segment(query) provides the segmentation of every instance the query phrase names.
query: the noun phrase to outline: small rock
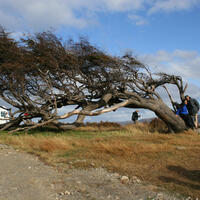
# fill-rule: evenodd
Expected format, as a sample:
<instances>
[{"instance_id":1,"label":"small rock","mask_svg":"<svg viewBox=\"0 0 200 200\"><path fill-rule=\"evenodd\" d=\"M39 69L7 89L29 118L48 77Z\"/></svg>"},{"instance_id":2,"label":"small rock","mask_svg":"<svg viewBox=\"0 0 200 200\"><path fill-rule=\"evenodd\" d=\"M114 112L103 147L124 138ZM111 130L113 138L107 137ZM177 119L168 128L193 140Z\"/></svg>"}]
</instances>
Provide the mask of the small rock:
<instances>
[{"instance_id":1,"label":"small rock","mask_svg":"<svg viewBox=\"0 0 200 200\"><path fill-rule=\"evenodd\" d=\"M66 195L70 195L72 194L68 191L65 191L64 194Z\"/></svg>"},{"instance_id":2,"label":"small rock","mask_svg":"<svg viewBox=\"0 0 200 200\"><path fill-rule=\"evenodd\" d=\"M54 184L51 184L51 188L54 189L55 188Z\"/></svg>"},{"instance_id":3,"label":"small rock","mask_svg":"<svg viewBox=\"0 0 200 200\"><path fill-rule=\"evenodd\" d=\"M179 150L185 150L187 148L183 146L177 146L176 149Z\"/></svg>"},{"instance_id":4,"label":"small rock","mask_svg":"<svg viewBox=\"0 0 200 200\"><path fill-rule=\"evenodd\" d=\"M139 179L137 178L139 177L133 176L131 180L131 182L136 183L141 183L141 180Z\"/></svg>"},{"instance_id":5,"label":"small rock","mask_svg":"<svg viewBox=\"0 0 200 200\"><path fill-rule=\"evenodd\" d=\"M192 200L192 198L190 196L185 199L187 200Z\"/></svg>"},{"instance_id":6,"label":"small rock","mask_svg":"<svg viewBox=\"0 0 200 200\"><path fill-rule=\"evenodd\" d=\"M82 182L80 181L75 182L78 184L82 184Z\"/></svg>"},{"instance_id":7,"label":"small rock","mask_svg":"<svg viewBox=\"0 0 200 200\"><path fill-rule=\"evenodd\" d=\"M93 163L91 163L91 166L94 167L96 165Z\"/></svg>"},{"instance_id":8,"label":"small rock","mask_svg":"<svg viewBox=\"0 0 200 200\"><path fill-rule=\"evenodd\" d=\"M115 173L114 172L113 177L118 178L121 176L117 173Z\"/></svg>"},{"instance_id":9,"label":"small rock","mask_svg":"<svg viewBox=\"0 0 200 200\"><path fill-rule=\"evenodd\" d=\"M164 198L162 193L158 193L156 196L156 200L163 200Z\"/></svg>"},{"instance_id":10,"label":"small rock","mask_svg":"<svg viewBox=\"0 0 200 200\"><path fill-rule=\"evenodd\" d=\"M129 178L126 176L122 176L121 179L121 183L123 183L124 184L129 182Z\"/></svg>"},{"instance_id":11,"label":"small rock","mask_svg":"<svg viewBox=\"0 0 200 200\"><path fill-rule=\"evenodd\" d=\"M84 187L81 188L80 189L79 187L78 192L85 193L87 192L86 188Z\"/></svg>"},{"instance_id":12,"label":"small rock","mask_svg":"<svg viewBox=\"0 0 200 200\"><path fill-rule=\"evenodd\" d=\"M70 195L72 194L68 191L64 191L66 192L61 192L60 191L59 196Z\"/></svg>"},{"instance_id":13,"label":"small rock","mask_svg":"<svg viewBox=\"0 0 200 200\"><path fill-rule=\"evenodd\" d=\"M151 191L155 191L159 188L157 186L153 185L147 185L146 188L147 190Z\"/></svg>"}]
</instances>

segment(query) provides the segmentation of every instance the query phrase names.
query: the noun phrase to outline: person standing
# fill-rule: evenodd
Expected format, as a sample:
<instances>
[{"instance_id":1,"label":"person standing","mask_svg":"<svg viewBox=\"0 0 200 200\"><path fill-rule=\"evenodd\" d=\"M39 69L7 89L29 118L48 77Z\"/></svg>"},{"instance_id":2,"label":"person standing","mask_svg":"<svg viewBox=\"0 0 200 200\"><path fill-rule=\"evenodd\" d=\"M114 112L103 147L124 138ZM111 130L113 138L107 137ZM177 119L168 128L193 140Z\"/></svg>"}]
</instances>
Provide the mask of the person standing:
<instances>
[{"instance_id":1,"label":"person standing","mask_svg":"<svg viewBox=\"0 0 200 200\"><path fill-rule=\"evenodd\" d=\"M138 113L140 111L137 110L133 112L132 115L132 121L135 123L137 123L138 119L140 116Z\"/></svg>"},{"instance_id":2,"label":"person standing","mask_svg":"<svg viewBox=\"0 0 200 200\"><path fill-rule=\"evenodd\" d=\"M177 108L176 116L180 116L184 121L187 127L188 128L192 128L193 130L195 126L191 116L189 113L188 108L187 110L188 101L185 99L182 104L181 103L178 109Z\"/></svg>"},{"instance_id":3,"label":"person standing","mask_svg":"<svg viewBox=\"0 0 200 200\"><path fill-rule=\"evenodd\" d=\"M192 118L194 122L195 126L195 128L198 128L198 112L200 108L199 102L195 99L190 97L191 96L186 95L185 98L188 102L187 107L188 111Z\"/></svg>"}]
</instances>

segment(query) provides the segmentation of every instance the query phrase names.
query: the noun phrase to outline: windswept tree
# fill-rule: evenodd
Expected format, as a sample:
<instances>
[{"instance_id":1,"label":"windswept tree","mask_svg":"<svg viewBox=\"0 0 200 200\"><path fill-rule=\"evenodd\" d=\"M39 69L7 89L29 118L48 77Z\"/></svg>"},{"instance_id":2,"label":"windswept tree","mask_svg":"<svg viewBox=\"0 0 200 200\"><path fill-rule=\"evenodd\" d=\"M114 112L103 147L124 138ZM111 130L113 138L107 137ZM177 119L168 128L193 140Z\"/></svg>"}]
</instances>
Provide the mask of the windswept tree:
<instances>
[{"instance_id":1,"label":"windswept tree","mask_svg":"<svg viewBox=\"0 0 200 200\"><path fill-rule=\"evenodd\" d=\"M38 33L33 36L28 36L18 41L16 41L8 36L10 35L2 30L0 34L0 97L15 108L16 112L12 114L12 118L9 123L2 125L1 130L13 129L22 130L44 125L52 123L59 128L65 129L71 126L59 122L60 119L64 119L77 114L77 118L73 125L76 126L82 123L86 115L92 116L115 110L121 107L134 108L144 108L152 111L168 125L170 131L179 132L186 128L183 120L175 115L173 110L164 103L158 92L158 88L165 87L171 99L171 97L165 85L170 84L175 85L178 89L181 99L183 99L186 88L183 83L181 77L170 75L164 73L154 74L143 64L131 55L127 54L121 57L115 57L105 52L91 44L86 40L82 38L77 42L70 40L65 43L53 33L48 32ZM29 113L28 118L32 119L36 118L40 119L38 123L20 126L24 120L24 113ZM70 112L60 115L57 109L73 105L77 107Z\"/></svg>"}]
</instances>

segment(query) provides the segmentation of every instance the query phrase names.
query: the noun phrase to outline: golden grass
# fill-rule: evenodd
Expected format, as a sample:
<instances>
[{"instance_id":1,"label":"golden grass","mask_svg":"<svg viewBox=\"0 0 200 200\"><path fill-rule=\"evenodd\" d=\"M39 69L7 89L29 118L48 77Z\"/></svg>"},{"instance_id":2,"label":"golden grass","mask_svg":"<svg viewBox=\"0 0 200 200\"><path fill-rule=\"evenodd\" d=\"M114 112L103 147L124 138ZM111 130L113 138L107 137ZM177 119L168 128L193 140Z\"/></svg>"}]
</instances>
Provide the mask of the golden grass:
<instances>
[{"instance_id":1,"label":"golden grass","mask_svg":"<svg viewBox=\"0 0 200 200\"><path fill-rule=\"evenodd\" d=\"M44 136L38 137L31 136L25 135L27 136L21 136L11 137L7 138L7 141L4 141L7 143L16 146L18 146L24 149L31 149L39 151L52 152L62 150L67 150L70 148L61 138L57 138L55 137L51 138L43 137Z\"/></svg>"},{"instance_id":2,"label":"golden grass","mask_svg":"<svg viewBox=\"0 0 200 200\"><path fill-rule=\"evenodd\" d=\"M53 134L43 136L42 134L13 136L1 135L0 140L1 143L5 143L40 156L46 162L53 165L59 165L59 163L67 163L72 162L73 167L81 167L79 168L91 167L91 163L94 163L96 167L105 167L110 170L129 176L137 176L144 181L150 182L156 185L161 186L173 191L177 191L181 193L195 197L200 197L200 135L199 135L193 131L188 131L181 134L160 134L157 132L151 133L149 125L144 123L145 124L130 124L122 127L118 130L112 131L105 131L107 127L101 129L101 131L89 131L90 127L86 125L85 132L81 129L74 131L73 134L66 133L57 135ZM77 160L86 160L86 162L74 162Z\"/></svg>"}]
</instances>

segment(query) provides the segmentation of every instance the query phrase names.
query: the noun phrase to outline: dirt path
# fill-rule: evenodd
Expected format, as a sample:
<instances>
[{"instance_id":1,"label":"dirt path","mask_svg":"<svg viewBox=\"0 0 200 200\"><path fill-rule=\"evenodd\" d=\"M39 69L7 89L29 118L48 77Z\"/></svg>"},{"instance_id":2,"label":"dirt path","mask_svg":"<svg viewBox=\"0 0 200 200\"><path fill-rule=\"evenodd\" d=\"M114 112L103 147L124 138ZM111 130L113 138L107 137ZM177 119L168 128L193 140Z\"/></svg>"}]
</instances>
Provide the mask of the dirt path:
<instances>
[{"instance_id":1,"label":"dirt path","mask_svg":"<svg viewBox=\"0 0 200 200\"><path fill-rule=\"evenodd\" d=\"M50 183L59 178L60 175L52 168L48 166L46 166L35 157L25 153L18 152L11 148L1 144L0 149L0 200L44 200L49 199L56 200L56 194L52 184Z\"/></svg>"},{"instance_id":2,"label":"dirt path","mask_svg":"<svg viewBox=\"0 0 200 200\"><path fill-rule=\"evenodd\" d=\"M74 200L133 200L160 199L173 200L184 199L164 192L160 192L156 186L142 184L137 177L127 178L129 177L123 177L116 173L110 173L102 168L94 168L86 170L66 169L65 172L59 172L52 167L44 165L37 157L17 151L12 148L5 145L0 145L0 200Z\"/></svg>"}]
</instances>

